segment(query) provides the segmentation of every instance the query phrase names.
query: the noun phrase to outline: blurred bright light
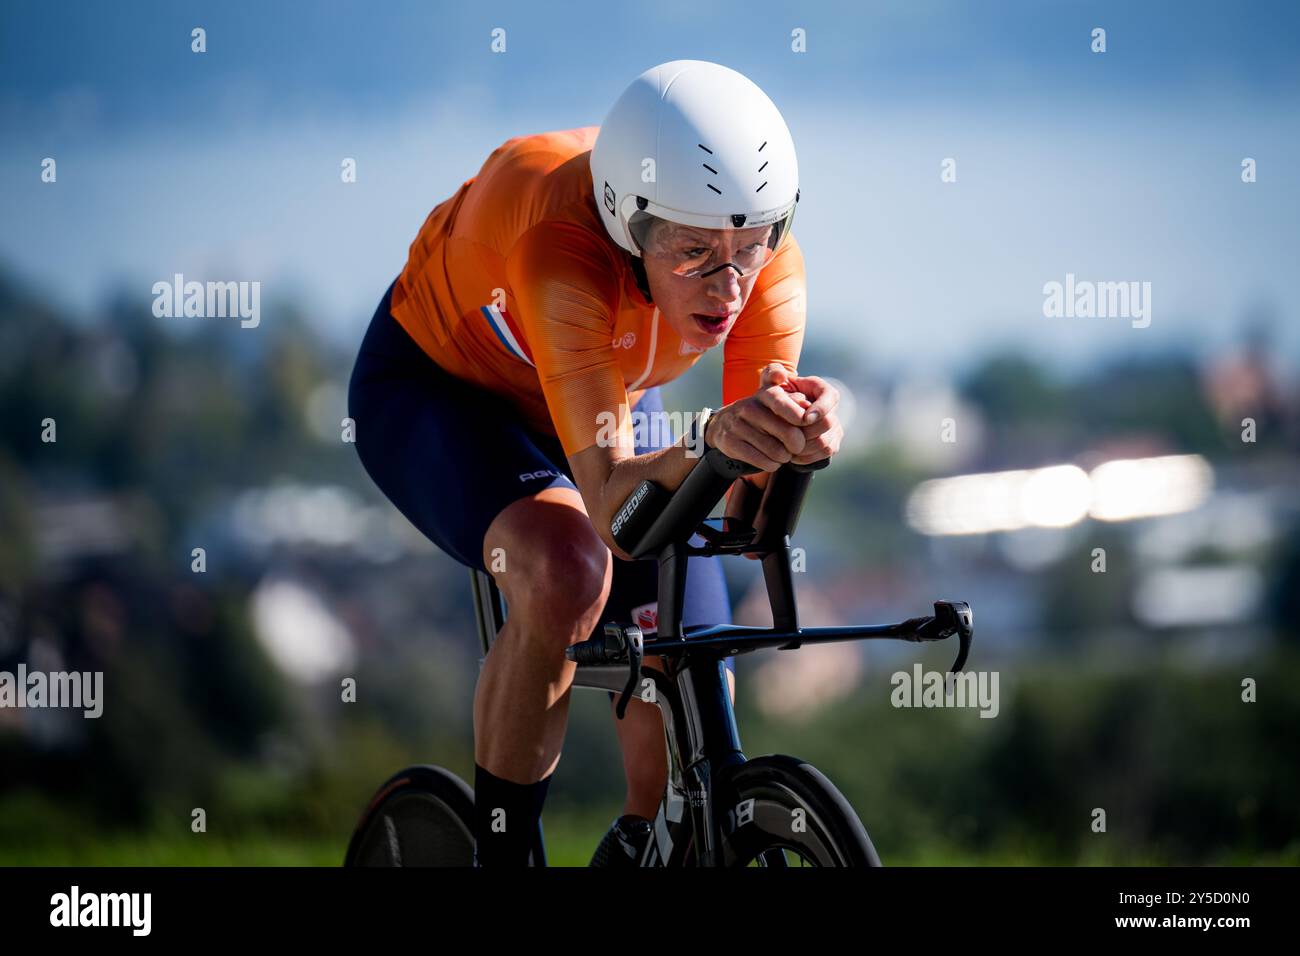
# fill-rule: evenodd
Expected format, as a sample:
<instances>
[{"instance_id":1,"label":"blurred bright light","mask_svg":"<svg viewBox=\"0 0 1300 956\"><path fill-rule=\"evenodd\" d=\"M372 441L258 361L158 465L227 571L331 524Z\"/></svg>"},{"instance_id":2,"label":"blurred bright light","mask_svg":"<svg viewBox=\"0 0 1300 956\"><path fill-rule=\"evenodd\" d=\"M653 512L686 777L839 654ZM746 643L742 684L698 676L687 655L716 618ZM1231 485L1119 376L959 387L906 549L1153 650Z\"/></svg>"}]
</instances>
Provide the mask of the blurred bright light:
<instances>
[{"instance_id":1,"label":"blurred bright light","mask_svg":"<svg viewBox=\"0 0 1300 956\"><path fill-rule=\"evenodd\" d=\"M1076 524L1087 514L1091 496L1089 477L1076 465L1062 465L1030 471L1018 493L1020 511L1024 525L1032 527L1061 528Z\"/></svg>"},{"instance_id":2,"label":"blurred bright light","mask_svg":"<svg viewBox=\"0 0 1300 956\"><path fill-rule=\"evenodd\" d=\"M1076 466L1066 465L1040 469L977 474L925 481L914 490L906 505L907 520L912 527L925 534L938 535L976 534L997 531L1013 531L1028 527L1065 527L1079 521L1087 512L1089 501L1088 476Z\"/></svg>"},{"instance_id":3,"label":"blurred bright light","mask_svg":"<svg viewBox=\"0 0 1300 956\"><path fill-rule=\"evenodd\" d=\"M1213 483L1212 467L1199 455L1186 455L1106 462L1089 473L1074 465L1059 465L1036 469L965 475L922 482L910 495L905 506L906 519L913 528L926 535L957 535L1012 531L1028 528L1067 528L1088 516L1111 522L1187 511L1201 505Z\"/></svg>"},{"instance_id":4,"label":"blurred bright light","mask_svg":"<svg viewBox=\"0 0 1300 956\"><path fill-rule=\"evenodd\" d=\"M1129 460L1116 460L1099 465L1091 474L1093 497L1091 516L1100 520L1117 521L1182 512L1193 509L1204 501L1213 483L1213 472L1208 462L1198 454Z\"/></svg>"},{"instance_id":5,"label":"blurred bright light","mask_svg":"<svg viewBox=\"0 0 1300 956\"><path fill-rule=\"evenodd\" d=\"M250 602L251 615L256 635L272 660L289 677L303 683L318 682L353 665L356 659L356 649L350 633L317 592L296 581L280 578L264 580L255 589Z\"/></svg>"}]
</instances>

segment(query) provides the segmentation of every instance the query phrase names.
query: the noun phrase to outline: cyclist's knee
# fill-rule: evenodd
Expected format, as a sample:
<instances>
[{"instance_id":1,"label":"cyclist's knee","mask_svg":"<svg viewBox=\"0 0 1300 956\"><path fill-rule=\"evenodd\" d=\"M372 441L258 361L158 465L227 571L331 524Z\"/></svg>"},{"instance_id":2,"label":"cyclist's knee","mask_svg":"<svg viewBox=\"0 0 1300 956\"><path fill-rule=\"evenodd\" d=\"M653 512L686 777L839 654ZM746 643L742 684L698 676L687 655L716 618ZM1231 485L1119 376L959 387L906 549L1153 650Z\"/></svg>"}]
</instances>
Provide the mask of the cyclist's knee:
<instances>
[{"instance_id":1,"label":"cyclist's knee","mask_svg":"<svg viewBox=\"0 0 1300 956\"><path fill-rule=\"evenodd\" d=\"M584 511L555 499L531 497L514 503L494 523L485 542L485 561L510 605L531 619L571 623L582 639L591 631L608 595L612 571L612 556L591 525Z\"/></svg>"}]
</instances>

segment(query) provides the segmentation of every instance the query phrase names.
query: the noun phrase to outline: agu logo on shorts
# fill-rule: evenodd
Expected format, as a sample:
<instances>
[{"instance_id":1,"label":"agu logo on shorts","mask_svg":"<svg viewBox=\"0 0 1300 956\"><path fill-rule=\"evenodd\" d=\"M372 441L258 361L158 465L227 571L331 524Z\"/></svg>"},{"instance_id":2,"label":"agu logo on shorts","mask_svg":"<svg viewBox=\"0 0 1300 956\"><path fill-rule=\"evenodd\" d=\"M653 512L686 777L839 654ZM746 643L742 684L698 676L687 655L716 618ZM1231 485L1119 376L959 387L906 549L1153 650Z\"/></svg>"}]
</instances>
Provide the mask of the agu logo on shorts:
<instances>
[{"instance_id":1,"label":"agu logo on shorts","mask_svg":"<svg viewBox=\"0 0 1300 956\"><path fill-rule=\"evenodd\" d=\"M631 613L633 621L640 629L643 634L657 633L657 621L658 617L656 601L633 608Z\"/></svg>"},{"instance_id":2,"label":"agu logo on shorts","mask_svg":"<svg viewBox=\"0 0 1300 956\"><path fill-rule=\"evenodd\" d=\"M536 479L555 478L564 478L563 474L557 470L539 470L534 472L522 473L519 476L519 481L524 482Z\"/></svg>"}]
</instances>

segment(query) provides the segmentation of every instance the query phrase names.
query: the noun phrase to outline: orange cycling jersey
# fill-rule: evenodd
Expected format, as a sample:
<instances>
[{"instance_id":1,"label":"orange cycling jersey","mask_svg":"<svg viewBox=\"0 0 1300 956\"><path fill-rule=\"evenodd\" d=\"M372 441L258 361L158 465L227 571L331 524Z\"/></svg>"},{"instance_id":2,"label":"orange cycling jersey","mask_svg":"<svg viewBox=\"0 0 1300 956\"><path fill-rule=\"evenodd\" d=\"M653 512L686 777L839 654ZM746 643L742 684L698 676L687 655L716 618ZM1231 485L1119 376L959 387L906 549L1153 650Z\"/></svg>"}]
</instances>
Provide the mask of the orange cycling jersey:
<instances>
[{"instance_id":1,"label":"orange cycling jersey","mask_svg":"<svg viewBox=\"0 0 1300 956\"><path fill-rule=\"evenodd\" d=\"M675 379L699 359L701 351L683 341L640 291L627 254L610 239L596 211L588 162L598 126L512 138L495 150L476 175L431 212L410 248L409 259L392 292L392 313L423 350L449 373L505 396L534 430L557 435L567 456L599 442L603 423L618 422L629 445L627 414L646 389ZM805 325L805 280L802 254L791 234L774 257L757 275L750 296L723 344L723 404L751 395L758 387L762 368L774 360L796 371Z\"/></svg>"}]
</instances>

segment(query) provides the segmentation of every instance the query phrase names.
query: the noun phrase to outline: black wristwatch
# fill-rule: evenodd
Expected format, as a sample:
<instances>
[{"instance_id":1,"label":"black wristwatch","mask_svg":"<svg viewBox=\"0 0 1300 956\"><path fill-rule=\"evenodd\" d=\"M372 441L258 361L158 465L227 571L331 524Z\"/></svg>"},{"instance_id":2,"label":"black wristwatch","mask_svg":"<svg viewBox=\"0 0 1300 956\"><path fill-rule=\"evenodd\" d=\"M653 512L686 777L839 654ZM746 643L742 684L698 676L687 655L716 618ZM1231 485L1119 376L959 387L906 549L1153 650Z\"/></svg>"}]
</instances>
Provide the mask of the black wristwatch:
<instances>
[{"instance_id":1,"label":"black wristwatch","mask_svg":"<svg viewBox=\"0 0 1300 956\"><path fill-rule=\"evenodd\" d=\"M685 446L688 450L702 447L701 455L710 447L704 440L704 434L707 428L707 424L713 412L711 408L705 407L700 414L694 417L686 437Z\"/></svg>"}]
</instances>

